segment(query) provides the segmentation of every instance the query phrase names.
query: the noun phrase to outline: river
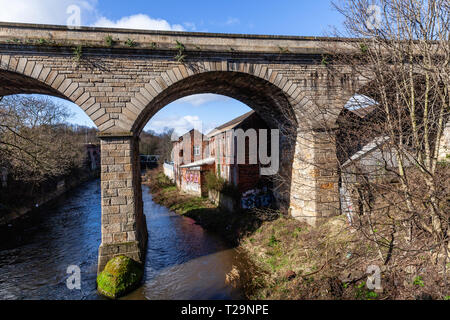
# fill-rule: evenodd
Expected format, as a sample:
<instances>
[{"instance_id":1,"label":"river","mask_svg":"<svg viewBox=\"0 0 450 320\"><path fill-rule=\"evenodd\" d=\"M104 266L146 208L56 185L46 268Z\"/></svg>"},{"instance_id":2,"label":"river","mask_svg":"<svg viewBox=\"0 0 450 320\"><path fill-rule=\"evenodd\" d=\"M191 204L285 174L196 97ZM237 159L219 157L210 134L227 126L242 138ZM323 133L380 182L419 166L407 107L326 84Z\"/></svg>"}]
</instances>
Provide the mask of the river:
<instances>
[{"instance_id":1,"label":"river","mask_svg":"<svg viewBox=\"0 0 450 320\"><path fill-rule=\"evenodd\" d=\"M46 299L50 300L57 299L85 300L102 299L96 292L96 274L98 249L101 237L100 181L89 182L65 195L21 221L0 229L0 299ZM236 263L243 259L236 250L229 248L220 238L197 225L192 219L180 216L153 202L147 186L143 186L143 199L149 235L143 286L122 299L144 300L197 299L242 299L242 291L226 284L225 278ZM67 269L70 265L78 266L81 271L81 290L67 288L66 281L69 276Z\"/></svg>"}]
</instances>

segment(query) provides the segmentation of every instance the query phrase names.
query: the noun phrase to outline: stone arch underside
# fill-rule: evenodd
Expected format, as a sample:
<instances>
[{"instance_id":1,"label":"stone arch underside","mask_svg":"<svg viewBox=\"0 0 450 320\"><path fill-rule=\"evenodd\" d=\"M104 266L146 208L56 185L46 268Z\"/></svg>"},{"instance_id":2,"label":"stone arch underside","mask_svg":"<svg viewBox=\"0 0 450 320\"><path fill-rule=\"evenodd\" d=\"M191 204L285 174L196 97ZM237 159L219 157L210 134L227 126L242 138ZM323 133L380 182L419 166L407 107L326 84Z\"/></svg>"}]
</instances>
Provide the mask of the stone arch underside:
<instances>
[{"instance_id":1,"label":"stone arch underside","mask_svg":"<svg viewBox=\"0 0 450 320\"><path fill-rule=\"evenodd\" d=\"M281 73L273 70L262 64L258 64L223 61L198 61L181 64L164 72L144 85L127 104L120 119L122 128L129 128L131 132L138 134L150 117L167 104L177 99L187 95L203 93L215 93L225 95L241 101L257 111L266 105L265 112L258 112L262 115L276 114L274 106L278 108L278 117L283 112L283 118L291 118L296 121L295 115L293 106L300 104L304 96L300 87ZM194 83L198 84L195 88ZM271 108L267 107L270 103Z\"/></svg>"},{"instance_id":2,"label":"stone arch underside","mask_svg":"<svg viewBox=\"0 0 450 320\"><path fill-rule=\"evenodd\" d=\"M26 58L16 58L4 55L0 57L0 96L19 94L41 94L53 96L67 100L72 102L81 108L93 121L98 126L100 122L99 118L106 113L87 90L76 81L69 77L70 73L59 72L34 61L30 61Z\"/></svg>"},{"instance_id":3,"label":"stone arch underside","mask_svg":"<svg viewBox=\"0 0 450 320\"><path fill-rule=\"evenodd\" d=\"M286 96L281 90L263 79L248 74L237 72L224 72L212 71L193 75L185 79L179 81L162 91L159 95L149 102L140 114L132 128L133 132L140 133L143 128L150 118L165 106L176 100L190 95L206 93L212 93L227 96L238 100L247 105L257 112L271 127L276 128L289 122L293 124L295 120L293 109Z\"/></svg>"},{"instance_id":4,"label":"stone arch underside","mask_svg":"<svg viewBox=\"0 0 450 320\"><path fill-rule=\"evenodd\" d=\"M242 102L254 110L271 128L280 130L281 137L280 142L280 170L279 175L283 177L284 184L279 184L280 179L275 179L278 183L275 187L275 196L279 207L287 210L289 203L289 194L292 169L292 159L294 155L294 146L284 139L283 134L294 132L296 127L295 115L292 107L285 93L279 88L265 80L246 73L231 71L227 72L219 71L210 71L190 76L169 86L153 99L141 112L134 125L132 131L139 135L151 117L164 107L174 101L193 94L212 93L230 97Z\"/></svg>"},{"instance_id":5,"label":"stone arch underside","mask_svg":"<svg viewBox=\"0 0 450 320\"><path fill-rule=\"evenodd\" d=\"M40 94L49 95L65 99L68 99L59 92L53 88L47 85L32 78L28 77L15 73L7 71L0 71L0 96L14 95L17 94Z\"/></svg>"}]
</instances>

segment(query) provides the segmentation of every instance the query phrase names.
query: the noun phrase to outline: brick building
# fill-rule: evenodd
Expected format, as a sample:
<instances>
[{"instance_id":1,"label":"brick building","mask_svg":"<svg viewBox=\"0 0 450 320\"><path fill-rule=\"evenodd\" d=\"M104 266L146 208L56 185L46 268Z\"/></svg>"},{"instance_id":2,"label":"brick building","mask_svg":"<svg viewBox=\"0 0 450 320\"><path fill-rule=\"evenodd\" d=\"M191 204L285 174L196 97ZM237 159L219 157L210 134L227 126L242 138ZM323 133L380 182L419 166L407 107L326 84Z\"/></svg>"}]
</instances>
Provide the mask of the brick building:
<instances>
[{"instance_id":1,"label":"brick building","mask_svg":"<svg viewBox=\"0 0 450 320\"><path fill-rule=\"evenodd\" d=\"M200 179L202 166L197 164L206 158L203 151L207 148L207 142L205 136L197 130L193 129L188 132L181 136L180 136L178 140L173 142L173 147L172 154L174 166L174 176L177 186L182 190L189 193L201 195L202 193Z\"/></svg>"},{"instance_id":2,"label":"brick building","mask_svg":"<svg viewBox=\"0 0 450 320\"><path fill-rule=\"evenodd\" d=\"M261 180L260 169L261 165L257 156L259 149L259 142L260 136L259 129L269 129L268 125L253 111L251 111L218 127L207 135L210 156L215 159L215 173L236 186L241 193L247 191L256 187ZM244 154L245 163L238 163L238 137L234 134L240 129L247 133L254 128L256 134L254 142L251 138L245 138L245 156ZM250 145L257 147L250 150Z\"/></svg>"},{"instance_id":3,"label":"brick building","mask_svg":"<svg viewBox=\"0 0 450 320\"><path fill-rule=\"evenodd\" d=\"M205 136L196 130L191 130L173 143L173 160L177 186L182 190L192 194L205 196L209 193L205 185L205 177L208 172L213 172L235 186L241 194L257 188L265 182L260 172L261 166L258 155L259 149L260 134L259 129L270 129L267 125L253 110L216 128ZM239 161L238 150L239 138L235 133L241 129L243 133L248 133L254 130L254 137L242 136L245 142L244 162ZM268 133L268 144L270 144L270 137ZM191 157L185 157L187 151Z\"/></svg>"}]
</instances>

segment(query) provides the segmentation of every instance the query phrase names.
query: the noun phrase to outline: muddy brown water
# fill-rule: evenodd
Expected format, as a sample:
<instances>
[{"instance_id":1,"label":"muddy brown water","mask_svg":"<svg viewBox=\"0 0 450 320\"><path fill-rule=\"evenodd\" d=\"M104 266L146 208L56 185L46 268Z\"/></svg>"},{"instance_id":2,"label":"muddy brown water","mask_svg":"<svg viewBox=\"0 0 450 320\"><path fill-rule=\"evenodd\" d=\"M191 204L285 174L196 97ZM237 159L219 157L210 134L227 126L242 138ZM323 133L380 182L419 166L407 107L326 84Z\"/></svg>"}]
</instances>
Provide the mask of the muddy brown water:
<instances>
[{"instance_id":1,"label":"muddy brown water","mask_svg":"<svg viewBox=\"0 0 450 320\"><path fill-rule=\"evenodd\" d=\"M0 228L0 299L76 299L104 299L97 294L95 285L98 249L101 239L100 181L89 182L67 194L50 205L35 212L30 216L7 227ZM232 269L234 265L242 264L243 256L236 250L228 247L220 238L199 226L191 219L180 216L153 202L147 186L143 186L143 200L149 234L144 280L142 286L122 299L150 300L191 299L243 299L242 290L227 284L226 276ZM80 266L81 274L81 289L68 290L66 283L68 277L67 268L72 265Z\"/></svg>"}]
</instances>

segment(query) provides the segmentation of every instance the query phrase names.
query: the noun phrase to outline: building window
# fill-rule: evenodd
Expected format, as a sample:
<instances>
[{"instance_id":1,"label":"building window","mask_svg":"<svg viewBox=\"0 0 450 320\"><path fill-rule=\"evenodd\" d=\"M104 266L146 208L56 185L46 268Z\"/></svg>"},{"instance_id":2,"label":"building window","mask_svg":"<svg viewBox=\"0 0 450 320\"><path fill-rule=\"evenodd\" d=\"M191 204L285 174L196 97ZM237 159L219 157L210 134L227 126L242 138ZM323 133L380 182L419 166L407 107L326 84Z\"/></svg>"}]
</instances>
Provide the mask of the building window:
<instances>
[{"instance_id":1,"label":"building window","mask_svg":"<svg viewBox=\"0 0 450 320\"><path fill-rule=\"evenodd\" d=\"M200 155L200 146L194 146L194 155L196 156Z\"/></svg>"}]
</instances>

